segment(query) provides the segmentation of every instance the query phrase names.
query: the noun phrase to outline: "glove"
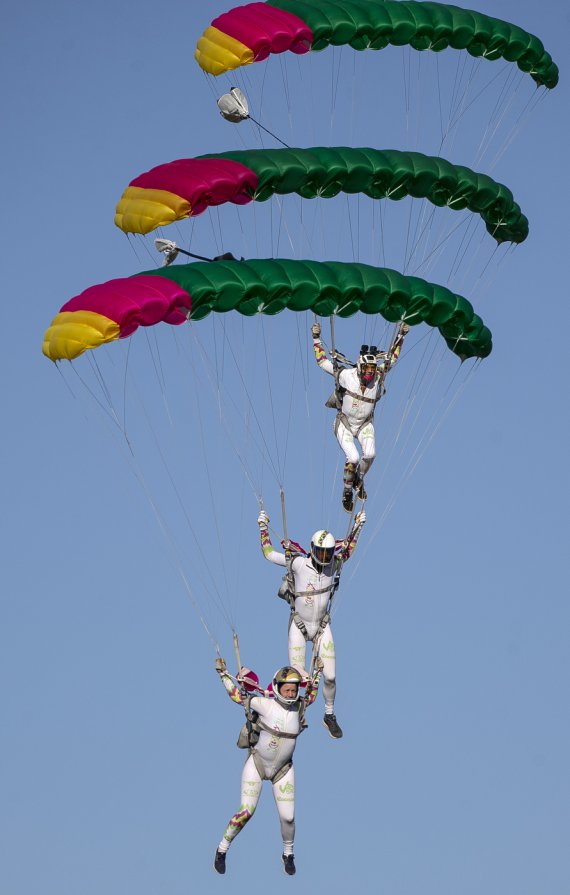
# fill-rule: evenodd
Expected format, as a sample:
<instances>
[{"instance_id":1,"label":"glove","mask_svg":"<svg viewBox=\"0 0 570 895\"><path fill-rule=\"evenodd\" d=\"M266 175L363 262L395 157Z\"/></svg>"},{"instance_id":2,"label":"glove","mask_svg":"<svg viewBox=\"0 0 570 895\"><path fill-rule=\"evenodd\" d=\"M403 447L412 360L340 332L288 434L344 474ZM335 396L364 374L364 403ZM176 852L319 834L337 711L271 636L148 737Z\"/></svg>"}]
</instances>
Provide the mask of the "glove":
<instances>
[{"instance_id":1,"label":"glove","mask_svg":"<svg viewBox=\"0 0 570 895\"><path fill-rule=\"evenodd\" d=\"M404 336L408 334L410 330L410 326L406 323L402 322L399 327L399 334L403 336Z\"/></svg>"},{"instance_id":2,"label":"glove","mask_svg":"<svg viewBox=\"0 0 570 895\"><path fill-rule=\"evenodd\" d=\"M222 674L226 672L226 663L224 659L218 656L215 661L215 668L218 673Z\"/></svg>"},{"instance_id":3,"label":"glove","mask_svg":"<svg viewBox=\"0 0 570 895\"><path fill-rule=\"evenodd\" d=\"M355 525L360 526L362 526L366 521L366 514L365 510L361 510L356 514L355 519Z\"/></svg>"},{"instance_id":4,"label":"glove","mask_svg":"<svg viewBox=\"0 0 570 895\"><path fill-rule=\"evenodd\" d=\"M314 323L311 327L311 331L312 337L314 340L318 340L320 338L321 332L321 327L319 323Z\"/></svg>"},{"instance_id":5,"label":"glove","mask_svg":"<svg viewBox=\"0 0 570 895\"><path fill-rule=\"evenodd\" d=\"M320 673L323 671L324 667L324 663L323 659L319 656L315 659L314 667L316 673Z\"/></svg>"},{"instance_id":6,"label":"glove","mask_svg":"<svg viewBox=\"0 0 570 895\"><path fill-rule=\"evenodd\" d=\"M259 515L257 520L260 527L263 527L267 528L269 521L269 517L265 511L266 510L262 510Z\"/></svg>"}]
</instances>

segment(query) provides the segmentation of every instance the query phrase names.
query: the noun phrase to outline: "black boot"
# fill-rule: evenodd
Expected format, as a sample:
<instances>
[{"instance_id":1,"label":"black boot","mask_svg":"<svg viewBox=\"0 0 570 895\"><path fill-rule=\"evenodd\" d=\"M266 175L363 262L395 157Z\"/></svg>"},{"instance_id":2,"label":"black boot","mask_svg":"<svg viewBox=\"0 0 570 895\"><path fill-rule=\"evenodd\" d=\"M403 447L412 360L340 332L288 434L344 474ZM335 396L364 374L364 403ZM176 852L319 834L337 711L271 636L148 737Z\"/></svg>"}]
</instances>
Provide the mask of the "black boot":
<instances>
[{"instance_id":1,"label":"black boot","mask_svg":"<svg viewBox=\"0 0 570 895\"><path fill-rule=\"evenodd\" d=\"M323 721L324 726L328 729L330 736L336 739L342 738L343 734L342 730L338 724L336 718L335 714L325 714Z\"/></svg>"},{"instance_id":2,"label":"black boot","mask_svg":"<svg viewBox=\"0 0 570 895\"><path fill-rule=\"evenodd\" d=\"M354 505L352 489L344 489L342 499L342 504L343 508L346 512L351 513L353 509Z\"/></svg>"},{"instance_id":3,"label":"black boot","mask_svg":"<svg viewBox=\"0 0 570 895\"><path fill-rule=\"evenodd\" d=\"M283 863L284 871L287 875L295 875L296 871L294 860L294 856L292 855L282 855L282 859Z\"/></svg>"},{"instance_id":4,"label":"black boot","mask_svg":"<svg viewBox=\"0 0 570 895\"><path fill-rule=\"evenodd\" d=\"M361 501L365 501L367 498L367 493L364 487L364 483L363 478L358 475L354 483L354 487L356 495Z\"/></svg>"},{"instance_id":5,"label":"black boot","mask_svg":"<svg viewBox=\"0 0 570 895\"><path fill-rule=\"evenodd\" d=\"M219 850L216 850L213 866L216 871L220 874L225 874L226 870L226 853Z\"/></svg>"}]
</instances>

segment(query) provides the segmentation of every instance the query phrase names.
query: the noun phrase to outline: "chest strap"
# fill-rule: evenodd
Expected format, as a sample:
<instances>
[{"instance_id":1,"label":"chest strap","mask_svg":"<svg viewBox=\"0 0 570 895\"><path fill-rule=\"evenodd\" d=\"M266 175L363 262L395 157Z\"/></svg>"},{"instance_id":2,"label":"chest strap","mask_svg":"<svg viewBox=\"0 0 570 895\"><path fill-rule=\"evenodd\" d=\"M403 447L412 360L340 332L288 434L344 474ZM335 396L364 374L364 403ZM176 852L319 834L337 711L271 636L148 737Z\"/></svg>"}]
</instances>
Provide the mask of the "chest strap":
<instances>
[{"instance_id":1,"label":"chest strap","mask_svg":"<svg viewBox=\"0 0 570 895\"><path fill-rule=\"evenodd\" d=\"M348 389L345 389L345 395L349 395L349 396L357 399L365 403L369 403L375 405L381 397L378 396L374 398L370 398L366 397L361 394L355 393Z\"/></svg>"},{"instance_id":2,"label":"chest strap","mask_svg":"<svg viewBox=\"0 0 570 895\"><path fill-rule=\"evenodd\" d=\"M333 581L329 586L316 590L309 590L301 592L294 591L295 598L300 597L311 595L320 595L327 592L331 590L333 586Z\"/></svg>"},{"instance_id":3,"label":"chest strap","mask_svg":"<svg viewBox=\"0 0 570 895\"><path fill-rule=\"evenodd\" d=\"M300 734L301 730L297 733L290 733L278 730L275 729L265 724L258 716L257 723L261 728L267 732L272 734L280 738L292 739L296 739Z\"/></svg>"}]
</instances>

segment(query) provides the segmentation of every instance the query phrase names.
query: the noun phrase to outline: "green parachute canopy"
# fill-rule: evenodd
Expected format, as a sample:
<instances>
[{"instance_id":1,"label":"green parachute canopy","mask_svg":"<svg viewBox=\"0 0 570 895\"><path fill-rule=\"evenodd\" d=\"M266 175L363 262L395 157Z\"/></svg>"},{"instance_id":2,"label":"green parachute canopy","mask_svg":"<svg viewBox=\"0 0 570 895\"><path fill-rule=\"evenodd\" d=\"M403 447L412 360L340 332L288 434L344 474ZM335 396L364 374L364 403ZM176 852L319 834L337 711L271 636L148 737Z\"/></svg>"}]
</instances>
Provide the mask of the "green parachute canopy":
<instances>
[{"instance_id":1,"label":"green parachute canopy","mask_svg":"<svg viewBox=\"0 0 570 895\"><path fill-rule=\"evenodd\" d=\"M329 46L349 45L356 50L383 49L389 45L399 46L408 45L415 49L439 52L448 48L467 51L470 55L491 60L503 59L516 63L520 70L531 75L537 84L552 88L558 83L558 68L537 37L510 23L478 12L443 3L387 0L272 0L266 3L253 3L236 7L214 19L198 42L195 56L200 66L209 73L216 75L288 50L297 54L322 50Z\"/></svg>"},{"instance_id":2,"label":"green parachute canopy","mask_svg":"<svg viewBox=\"0 0 570 895\"><path fill-rule=\"evenodd\" d=\"M212 312L222 313L234 310L248 317L259 313L274 315L285 309L298 312L311 311L320 316L350 317L356 313L379 314L390 323L405 320L411 327L423 322L439 330L450 350L463 360L474 357L485 358L492 352L492 335L466 299L443 287L412 276L405 276L394 270L357 263L254 259L240 262L231 261L200 262L143 272L140 276L154 276L167 278L179 285L191 298L192 307L188 317L192 320L201 320Z\"/></svg>"}]
</instances>

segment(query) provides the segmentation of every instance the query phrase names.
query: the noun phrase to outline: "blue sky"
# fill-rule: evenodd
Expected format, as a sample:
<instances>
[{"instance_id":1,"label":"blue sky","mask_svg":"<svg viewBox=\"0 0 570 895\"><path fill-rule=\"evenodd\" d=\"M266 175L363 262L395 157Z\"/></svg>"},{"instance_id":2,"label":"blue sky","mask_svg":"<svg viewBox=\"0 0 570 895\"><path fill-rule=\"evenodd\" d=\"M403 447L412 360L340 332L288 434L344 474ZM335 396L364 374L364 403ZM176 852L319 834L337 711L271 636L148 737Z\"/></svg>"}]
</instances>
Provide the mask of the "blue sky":
<instances>
[{"instance_id":1,"label":"blue sky","mask_svg":"<svg viewBox=\"0 0 570 895\"><path fill-rule=\"evenodd\" d=\"M233 128L219 118L213 100L231 81L211 84L192 61L195 39L224 5L209 0L197 11L188 3L56 3L9 8L2 37L5 215L2 223L4 316L3 538L1 795L2 889L14 895L216 892L226 884L245 892L254 884L407 895L568 892L568 705L568 404L566 395L568 90L565 69L570 13L562 1L479 0L477 7L538 34L561 67L561 85L539 103L491 172L511 189L532 224L529 239L514 251L493 250L481 228L451 285L471 299L494 333L494 352L475 369L460 368L431 340L433 358L416 402L409 391L426 341L413 334L378 417L379 456L370 474L368 520L357 554L346 570L334 623L338 657L338 715L346 738L334 743L321 727L322 700L313 708L297 753L297 878L292 882L281 874L279 829L270 792L264 793L256 816L231 849L226 879L215 877L210 861L228 818L237 807L243 755L233 746L242 718L216 681L213 649L192 599L224 654L231 659L231 621L239 632L243 658L266 680L286 659L286 607L274 598L280 573L263 561L258 547L256 490L261 490L276 532L281 530L279 495L266 453L280 457L290 535L304 542L324 524L341 533L347 519L338 509L338 452L323 405L329 385L309 356L306 335L311 320L207 321L152 343L136 333L125 387L126 346L112 346L99 363L134 450L82 385L94 385L94 369L84 358L59 373L41 354L41 334L62 303L88 286L159 263L141 240L133 247L111 223L115 203L131 177L164 160L258 143L256 131ZM291 125L277 59L264 86L262 65L242 82L264 121L292 140L437 151L439 116L436 66L393 48L355 61L347 52L290 67ZM270 254L282 219L281 254L377 261L382 247L391 266L401 266L410 205L390 203L381 248L364 204L351 207L352 239L342 201L322 202L314 218L295 201L282 212L223 209L169 235L206 254L222 247L250 256ZM441 154L473 167L485 120L498 95L490 89L466 117ZM233 364L232 349L240 359L267 435L268 451L255 454L255 421ZM355 319L337 325L337 343L349 354L376 329ZM410 477L405 470L431 416L442 425ZM220 614L201 583L207 575L186 516L208 560L225 610ZM424 275L445 283L456 247ZM402 74L408 64L412 85L409 116L402 100ZM252 489L233 446L234 436L254 478ZM454 226L443 210L431 238ZM334 116L328 98L341 62ZM450 75L442 54L439 78L445 92ZM521 83L516 98L533 99L535 89ZM502 122L496 149L508 141L509 125ZM490 171L495 148L478 165Z\"/></svg>"}]
</instances>

